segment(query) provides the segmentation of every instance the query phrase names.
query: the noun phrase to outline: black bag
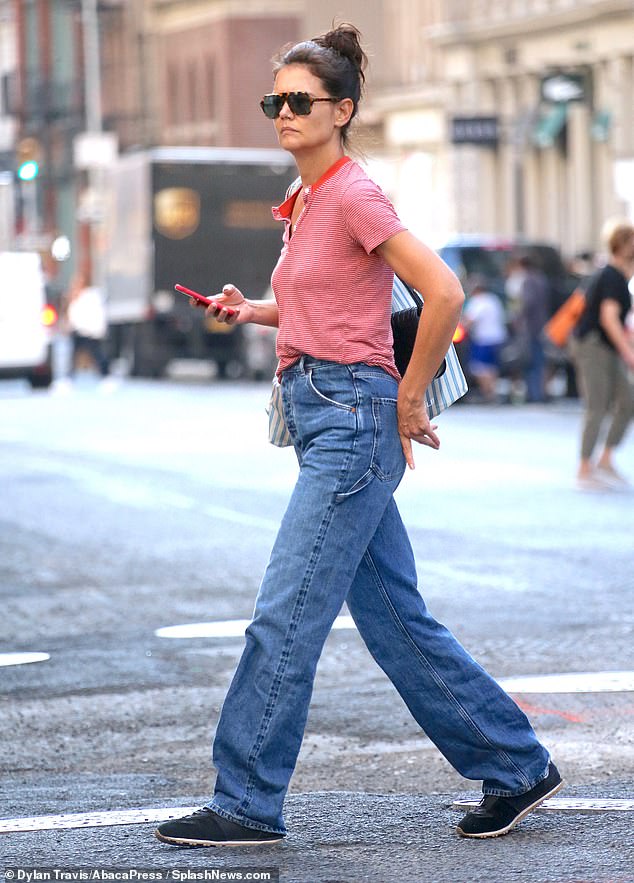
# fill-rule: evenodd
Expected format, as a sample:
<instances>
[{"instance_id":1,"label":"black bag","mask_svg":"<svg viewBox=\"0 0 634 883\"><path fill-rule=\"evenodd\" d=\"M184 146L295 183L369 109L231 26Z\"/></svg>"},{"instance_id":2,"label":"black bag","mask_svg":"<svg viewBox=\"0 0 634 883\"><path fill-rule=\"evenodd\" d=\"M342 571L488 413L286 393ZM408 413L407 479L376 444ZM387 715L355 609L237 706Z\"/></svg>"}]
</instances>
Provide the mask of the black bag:
<instances>
[{"instance_id":1,"label":"black bag","mask_svg":"<svg viewBox=\"0 0 634 883\"><path fill-rule=\"evenodd\" d=\"M392 313L391 318L395 363L401 377L404 375L412 355L418 328L419 320L424 302L416 290L407 285L407 291L415 305L410 308L396 311ZM435 380L442 376L446 369L446 359L444 359L434 377ZM401 279L401 284L405 285Z\"/></svg>"}]
</instances>

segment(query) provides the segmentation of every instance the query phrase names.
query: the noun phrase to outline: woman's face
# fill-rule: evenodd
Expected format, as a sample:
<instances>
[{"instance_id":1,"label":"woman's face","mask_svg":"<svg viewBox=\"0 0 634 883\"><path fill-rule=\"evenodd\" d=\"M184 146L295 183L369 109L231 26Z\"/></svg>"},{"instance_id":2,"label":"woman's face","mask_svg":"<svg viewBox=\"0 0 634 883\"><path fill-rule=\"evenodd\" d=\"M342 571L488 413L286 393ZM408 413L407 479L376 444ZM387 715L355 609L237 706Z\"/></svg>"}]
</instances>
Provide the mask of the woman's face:
<instances>
[{"instance_id":1,"label":"woman's face","mask_svg":"<svg viewBox=\"0 0 634 883\"><path fill-rule=\"evenodd\" d=\"M348 99L338 102L319 101L313 104L309 115L295 115L285 103L279 115L274 121L280 146L292 153L323 147L332 143L339 145L341 141L341 126L345 124L351 112L352 102ZM275 77L274 91L278 93L287 92L306 92L314 98L328 98L329 96L321 80L310 72L304 65L292 64L282 68Z\"/></svg>"}]
</instances>

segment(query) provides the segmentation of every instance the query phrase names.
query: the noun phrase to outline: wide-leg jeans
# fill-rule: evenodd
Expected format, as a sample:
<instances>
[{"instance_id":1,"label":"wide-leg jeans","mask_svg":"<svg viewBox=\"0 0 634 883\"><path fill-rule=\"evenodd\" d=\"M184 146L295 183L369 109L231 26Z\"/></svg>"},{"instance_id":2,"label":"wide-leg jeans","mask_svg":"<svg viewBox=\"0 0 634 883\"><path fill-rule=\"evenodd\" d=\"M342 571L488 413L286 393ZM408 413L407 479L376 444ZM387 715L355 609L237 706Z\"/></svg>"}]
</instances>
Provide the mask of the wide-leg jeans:
<instances>
[{"instance_id":1,"label":"wide-leg jeans","mask_svg":"<svg viewBox=\"0 0 634 883\"><path fill-rule=\"evenodd\" d=\"M214 742L213 758L217 773L215 793L208 806L221 815L252 828L285 834L283 803L303 737L316 668L326 638L345 600L368 650L394 684L417 722L458 772L468 779L482 780L484 793L511 796L527 791L547 775L549 754L537 739L525 715L496 682L469 655L446 628L430 615L419 592L413 552L392 496L406 469L396 418L397 381L381 368L362 364L343 365L305 357L282 374L282 395L285 417L299 461L299 476L283 520L257 597L253 618L246 631L246 645L224 703Z\"/></svg>"}]
</instances>

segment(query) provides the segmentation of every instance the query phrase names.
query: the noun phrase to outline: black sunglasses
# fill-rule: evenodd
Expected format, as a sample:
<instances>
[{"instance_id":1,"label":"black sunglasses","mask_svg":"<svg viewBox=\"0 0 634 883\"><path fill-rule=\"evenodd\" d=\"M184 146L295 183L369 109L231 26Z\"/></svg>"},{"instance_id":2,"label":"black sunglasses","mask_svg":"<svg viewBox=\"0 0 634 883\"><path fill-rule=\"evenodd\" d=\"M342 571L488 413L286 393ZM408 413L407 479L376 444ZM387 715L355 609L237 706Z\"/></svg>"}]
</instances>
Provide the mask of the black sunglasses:
<instances>
[{"instance_id":1,"label":"black sunglasses","mask_svg":"<svg viewBox=\"0 0 634 883\"><path fill-rule=\"evenodd\" d=\"M324 98L312 97L308 92L284 92L282 93L272 93L263 96L260 105L265 115L270 119L276 119L279 115L285 103L287 103L289 108L294 115L310 115L313 103L325 101L337 103L338 99L330 97Z\"/></svg>"}]
</instances>

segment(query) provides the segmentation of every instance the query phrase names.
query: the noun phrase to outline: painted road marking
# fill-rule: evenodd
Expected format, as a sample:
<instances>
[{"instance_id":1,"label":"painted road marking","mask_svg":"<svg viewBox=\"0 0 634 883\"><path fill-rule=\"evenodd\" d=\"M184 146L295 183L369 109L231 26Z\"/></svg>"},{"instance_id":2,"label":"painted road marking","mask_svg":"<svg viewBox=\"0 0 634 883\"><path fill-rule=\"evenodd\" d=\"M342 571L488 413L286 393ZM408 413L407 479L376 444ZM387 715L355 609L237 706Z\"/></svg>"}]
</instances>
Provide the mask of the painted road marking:
<instances>
[{"instance_id":1,"label":"painted road marking","mask_svg":"<svg viewBox=\"0 0 634 883\"><path fill-rule=\"evenodd\" d=\"M150 823L168 820L190 814L201 807L171 807L173 808L146 809L53 815L26 818L0 819L0 833L8 833L88 827L101 827L121 825Z\"/></svg>"},{"instance_id":2,"label":"painted road marking","mask_svg":"<svg viewBox=\"0 0 634 883\"><path fill-rule=\"evenodd\" d=\"M170 808L156 808L55 815L7 819L0 819L0 834L93 827L106 827L160 822L190 814L200 807L172 807ZM545 801L537 809L565 812L585 813L634 811L634 800L602 798L593 799L579 798L553 798ZM477 807L479 800L456 800L452 805L454 809L462 811Z\"/></svg>"},{"instance_id":3,"label":"painted road marking","mask_svg":"<svg viewBox=\"0 0 634 883\"><path fill-rule=\"evenodd\" d=\"M243 637L245 630L252 620L243 619L212 622L193 623L160 628L154 632L157 637L176 639L193 638ZM336 630L356 628L351 616L341 615L334 622L332 628Z\"/></svg>"},{"instance_id":4,"label":"painted road marking","mask_svg":"<svg viewBox=\"0 0 634 883\"><path fill-rule=\"evenodd\" d=\"M604 671L602 672L592 672L557 674L538 676L517 677L500 679L499 683L510 693L584 693L625 692L634 691L634 671Z\"/></svg>"},{"instance_id":5,"label":"painted road marking","mask_svg":"<svg viewBox=\"0 0 634 883\"><path fill-rule=\"evenodd\" d=\"M5 666L13 666L45 661L50 660L50 655L42 652L16 652L14 653L0 653L0 667Z\"/></svg>"},{"instance_id":6,"label":"painted road marking","mask_svg":"<svg viewBox=\"0 0 634 883\"><path fill-rule=\"evenodd\" d=\"M634 800L626 799L598 798L594 799L584 798L552 798L544 801L537 809L585 813L624 811L634 811ZM453 801L452 808L459 810L471 809L479 806L480 800L465 799Z\"/></svg>"}]
</instances>

